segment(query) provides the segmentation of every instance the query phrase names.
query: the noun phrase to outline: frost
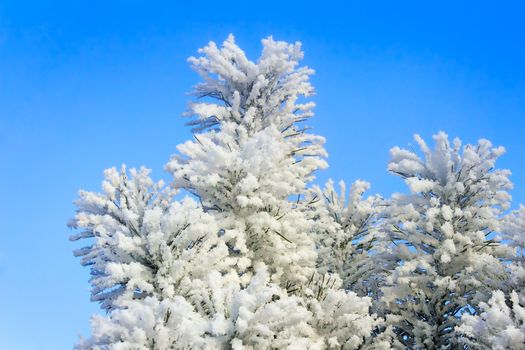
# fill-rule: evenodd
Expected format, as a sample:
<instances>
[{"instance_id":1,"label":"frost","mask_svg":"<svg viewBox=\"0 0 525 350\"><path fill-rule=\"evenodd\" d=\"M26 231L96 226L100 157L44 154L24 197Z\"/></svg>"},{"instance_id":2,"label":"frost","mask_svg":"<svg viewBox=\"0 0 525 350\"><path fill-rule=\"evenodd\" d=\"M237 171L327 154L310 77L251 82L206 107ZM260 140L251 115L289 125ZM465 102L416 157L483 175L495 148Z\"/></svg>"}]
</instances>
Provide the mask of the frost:
<instances>
[{"instance_id":1,"label":"frost","mask_svg":"<svg viewBox=\"0 0 525 350\"><path fill-rule=\"evenodd\" d=\"M447 135L442 132L434 136L436 146L432 150L420 136L414 136L422 154L394 147L391 152L392 159L388 170L404 179L411 194L394 196L385 212L384 229L388 234L384 249L384 266L389 266L382 289L382 300L393 330L405 348L455 348L461 341L456 329L461 322L461 314L468 312L478 312L480 305L488 300L493 290L504 287L502 281L508 281L508 270L503 261L513 257L513 251L491 237L491 233L500 229L503 220L503 212L508 206L509 196L506 191L512 187L508 178L509 172L495 168L495 161L504 151L500 148L495 148L486 140L480 140L477 145L462 145L458 138L450 145Z\"/></svg>"},{"instance_id":2,"label":"frost","mask_svg":"<svg viewBox=\"0 0 525 350\"><path fill-rule=\"evenodd\" d=\"M124 350L147 349L316 349L524 349L525 335L525 206L510 212L510 171L498 169L495 163L505 150L482 139L475 145L465 145L441 132L434 136L435 145L432 149L419 135L414 136L420 151L393 147L388 170L405 181L408 190L388 198L366 194L371 184L359 179L348 188L343 180L336 186L330 179L323 188L312 184L317 171L327 167L323 138L310 132L306 124L313 113L311 69L300 65L303 56L300 43L289 44L269 38L262 40L263 50L257 61L249 60L230 35L220 47L211 42L188 60L201 79L185 114L192 128L193 138L179 145L164 169L173 177L169 186L150 177L150 169L106 169L101 192L79 191L76 216L69 223L76 231L70 238L85 244L74 253L91 272L91 300L99 303L105 315L93 315L91 336L78 342L76 349Z\"/></svg>"},{"instance_id":3,"label":"frost","mask_svg":"<svg viewBox=\"0 0 525 350\"><path fill-rule=\"evenodd\" d=\"M512 291L507 299L502 291L498 290L493 293L488 303L481 303L480 305L482 312L478 315L471 315L465 314L462 318L462 324L457 329L463 336L464 343L474 347L478 347L489 348L497 350L509 349L516 350L521 350L525 348L525 295L519 296L516 291Z\"/></svg>"},{"instance_id":4,"label":"frost","mask_svg":"<svg viewBox=\"0 0 525 350\"><path fill-rule=\"evenodd\" d=\"M317 209L327 221L334 220L328 210L311 200L311 183L317 170L326 167L324 138L310 133L304 122L313 115L314 103L306 99L314 92L308 78L314 71L298 65L302 55L300 43L290 44L270 38L263 40L263 52L256 62L250 61L231 36L219 47L212 42L198 52L201 56L188 59L203 81L192 92L198 100L190 104L187 112L194 134L193 140L181 144L165 168L174 178L169 188L151 179L148 169L106 170L101 193L82 191L77 204L78 211L70 225L80 231L71 237L89 244L75 252L91 270L92 300L100 303L108 316L92 316L92 338L80 340L76 349L322 349L335 346L346 349L356 349L366 344L376 344L376 334L384 321L371 311L371 299L346 289L337 274L328 274L316 246ZM347 246L355 253L355 260L346 260L342 271L346 286L358 283L358 271L352 271L361 264L371 239L364 236L379 199L362 200L361 195L369 186L363 181L355 183L350 192L351 206L343 223L331 223L338 232L346 230L362 242ZM174 197L179 192L186 193L186 197ZM325 261L331 266L340 263Z\"/></svg>"}]
</instances>

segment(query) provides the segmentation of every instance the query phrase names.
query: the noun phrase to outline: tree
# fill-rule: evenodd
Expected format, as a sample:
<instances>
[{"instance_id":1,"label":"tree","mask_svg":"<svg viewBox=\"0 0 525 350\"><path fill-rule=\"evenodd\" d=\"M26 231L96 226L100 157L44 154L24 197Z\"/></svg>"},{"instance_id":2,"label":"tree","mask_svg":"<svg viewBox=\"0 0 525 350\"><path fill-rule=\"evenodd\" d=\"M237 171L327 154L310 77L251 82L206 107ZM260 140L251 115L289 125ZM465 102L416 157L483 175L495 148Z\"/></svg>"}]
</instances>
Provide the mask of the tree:
<instances>
[{"instance_id":1,"label":"tree","mask_svg":"<svg viewBox=\"0 0 525 350\"><path fill-rule=\"evenodd\" d=\"M480 307L482 311L479 315L463 315L461 324L456 329L461 335L461 340L466 344L475 348L504 350L503 349L521 350L525 349L525 249L525 206L520 206L519 210L515 210L505 217L504 223L506 244L516 249L516 254L507 266L510 271L510 277L503 290L494 291L488 303L481 303Z\"/></svg>"},{"instance_id":2,"label":"tree","mask_svg":"<svg viewBox=\"0 0 525 350\"><path fill-rule=\"evenodd\" d=\"M407 347L419 349L425 348L448 349L457 347L460 341L456 329L462 314L479 314L491 296L493 290L503 289L508 279L508 274L504 261L513 255L512 249L502 243L501 236L496 234L502 230L502 214L509 206L510 196L506 191L511 188L510 171L495 169L495 161L505 150L501 147L494 148L488 140L480 140L477 145L462 146L458 138L450 145L447 135L442 132L434 136L436 147L432 151L418 135L414 136L424 156L420 157L415 151L393 148L389 171L403 179L412 193L394 195L386 212L385 227L390 241L389 252L394 267L386 279L383 300L390 314L389 323L393 325L400 341Z\"/></svg>"},{"instance_id":3,"label":"tree","mask_svg":"<svg viewBox=\"0 0 525 350\"><path fill-rule=\"evenodd\" d=\"M190 124L194 126L195 140L186 142L178 147L180 154L173 156L166 169L174 176L174 186L189 191L199 199L203 206L219 220L232 249L246 260L264 262L270 269L272 280L285 284L291 290L306 282L315 271L316 255L312 240L307 234L309 222L291 199L303 195L316 170L326 166L322 138L308 133L299 123L312 115L313 102L297 103L301 96L307 97L314 92L307 77L314 72L307 67L295 68L302 55L299 44L291 45L269 39L263 40L264 49L258 63L250 62L230 37L219 50L213 42L200 51L205 56L190 59L194 69L202 76L204 82L196 86L194 93L199 98L208 97L213 101L192 103L186 115L195 117ZM236 267L248 278L250 262Z\"/></svg>"},{"instance_id":4,"label":"tree","mask_svg":"<svg viewBox=\"0 0 525 350\"><path fill-rule=\"evenodd\" d=\"M211 349L222 348L247 349L288 348L292 349L357 348L364 344L380 348L389 347L385 341L370 338L372 333L381 323L381 319L370 313L371 299L341 288L344 282L336 271L329 271L320 266L312 230L315 225L315 215L304 209L315 204L308 187L316 170L326 167L323 138L309 133L303 122L312 116L313 103L305 100L314 92L308 78L314 71L305 67L296 68L302 56L299 43L289 44L268 39L263 40L263 53L257 62L249 61L230 35L220 49L212 42L199 51L203 56L189 59L204 81L195 87L194 94L200 101L190 104L187 116L192 117L194 139L178 146L179 153L171 158L166 167L174 181L168 189L150 179L148 169L132 170L130 179L124 170L108 169L103 185L104 193L81 192L77 215L70 225L83 230L72 239L90 239L90 245L77 251L83 264L91 267L92 299L100 302L109 315L93 317L93 337L79 342L78 349ZM179 190L191 194L180 201L174 197Z\"/></svg>"},{"instance_id":5,"label":"tree","mask_svg":"<svg viewBox=\"0 0 525 350\"><path fill-rule=\"evenodd\" d=\"M384 200L378 195L363 197L364 193L370 188L370 183L360 180L355 181L351 186L347 198L346 191L346 185L343 180L339 184L339 192L335 189L333 181L329 180L323 190L315 186L309 202L315 202L314 235L318 249L318 269L324 272L338 274L342 279L345 290L351 290L363 296L370 296L376 299L379 295L381 265L377 264L380 254L376 251L371 254L380 238L382 233L379 229L378 221L384 206Z\"/></svg>"},{"instance_id":6,"label":"tree","mask_svg":"<svg viewBox=\"0 0 525 350\"><path fill-rule=\"evenodd\" d=\"M311 69L298 66L302 58L301 45L275 41L271 37L263 40L263 52L256 62L250 61L230 36L219 49L212 41L188 61L203 80L192 92L196 99L186 112L194 138L180 145L165 167L173 179L169 187L150 178L150 169L106 169L101 192L80 191L76 214L69 224L78 231L70 239L88 244L74 252L91 271L91 300L99 302L106 315L93 315L91 338L79 340L76 349L359 349L409 348L413 349L498 348L524 349L525 287L525 206L504 216L510 205L510 172L495 168L495 162L505 151L486 140L462 147L458 138L451 143L444 132L434 136L436 147L432 149L416 134L422 157L414 150L393 148L389 171L402 178L410 189L410 194L396 194L388 201L376 195L364 196L370 185L358 179L347 191L343 181L338 192L331 179L323 189L312 184L316 171L327 166L323 138L310 133L305 123L313 114Z\"/></svg>"}]
</instances>

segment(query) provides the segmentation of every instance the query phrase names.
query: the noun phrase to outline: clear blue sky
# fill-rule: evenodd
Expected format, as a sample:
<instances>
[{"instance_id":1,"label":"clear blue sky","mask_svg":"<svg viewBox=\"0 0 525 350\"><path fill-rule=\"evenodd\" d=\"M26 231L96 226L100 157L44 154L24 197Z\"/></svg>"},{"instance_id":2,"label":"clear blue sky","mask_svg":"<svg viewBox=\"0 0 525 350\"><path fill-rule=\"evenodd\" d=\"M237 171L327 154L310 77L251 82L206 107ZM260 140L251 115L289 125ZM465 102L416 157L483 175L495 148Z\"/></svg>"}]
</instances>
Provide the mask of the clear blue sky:
<instances>
[{"instance_id":1,"label":"clear blue sky","mask_svg":"<svg viewBox=\"0 0 525 350\"><path fill-rule=\"evenodd\" d=\"M416 132L427 138L441 129L470 143L484 136L509 150L498 165L513 170L514 206L525 200L525 9L521 1L434 1L303 2L283 1L199 1L190 6L191 1L43 1L3 0L0 9L0 349L70 349L79 333L89 335L88 318L98 307L89 302L88 273L71 254L75 244L69 242L66 221L75 213L72 203L79 188L99 189L103 169L124 162L131 166L146 165L153 168L155 177L169 179L162 169L177 145L190 137L181 115L189 98L186 94L197 79L185 60L210 40L221 42L231 31L253 59L259 52L261 38L271 34L277 39L304 42L305 63L318 71L312 80L317 89L317 116L311 121L317 133L327 136L331 167L319 176L323 180L329 177L351 181L359 177L371 181L373 191L386 195L404 189L400 180L386 173L389 149L396 145L407 146Z\"/></svg>"}]
</instances>

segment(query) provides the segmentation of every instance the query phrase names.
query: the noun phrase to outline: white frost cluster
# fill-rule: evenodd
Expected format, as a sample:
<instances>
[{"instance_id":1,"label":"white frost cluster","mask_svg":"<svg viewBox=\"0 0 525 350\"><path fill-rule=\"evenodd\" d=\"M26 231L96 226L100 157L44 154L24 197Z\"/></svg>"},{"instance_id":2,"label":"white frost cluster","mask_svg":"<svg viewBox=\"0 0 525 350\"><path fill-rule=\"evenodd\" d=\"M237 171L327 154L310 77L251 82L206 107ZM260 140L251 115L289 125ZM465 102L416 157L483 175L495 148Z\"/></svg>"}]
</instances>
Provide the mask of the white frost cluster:
<instances>
[{"instance_id":1,"label":"white frost cluster","mask_svg":"<svg viewBox=\"0 0 525 350\"><path fill-rule=\"evenodd\" d=\"M477 348L500 350L510 349L511 350L521 350L525 349L525 295L519 296L516 291L512 291L508 300L502 291L495 291L487 303L480 303L481 313L475 316L471 315L466 315L462 317L462 324L458 327L458 331L464 336L464 342L472 347Z\"/></svg>"}]
</instances>

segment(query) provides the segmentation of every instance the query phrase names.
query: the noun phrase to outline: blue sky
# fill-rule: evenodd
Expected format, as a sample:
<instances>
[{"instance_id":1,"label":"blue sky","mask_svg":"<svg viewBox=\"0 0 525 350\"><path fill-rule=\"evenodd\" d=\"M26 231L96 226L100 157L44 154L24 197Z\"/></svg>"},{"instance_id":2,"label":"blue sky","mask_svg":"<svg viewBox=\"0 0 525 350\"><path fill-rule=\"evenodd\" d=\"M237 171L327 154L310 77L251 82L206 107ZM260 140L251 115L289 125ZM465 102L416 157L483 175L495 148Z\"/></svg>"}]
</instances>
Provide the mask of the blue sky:
<instances>
[{"instance_id":1,"label":"blue sky","mask_svg":"<svg viewBox=\"0 0 525 350\"><path fill-rule=\"evenodd\" d=\"M89 335L89 315L98 308L89 302L88 272L71 254L75 244L69 242L66 222L74 213L73 201L79 188L98 190L104 168L125 163L131 166L151 166L154 177L170 180L162 168L177 145L191 136L180 115L184 111L191 86L198 80L185 59L210 40L221 42L230 32L253 59L258 56L261 38L273 34L275 39L304 42L305 63L315 69L317 116L309 123L327 139L330 168L318 175L321 181L330 177L352 181L360 177L371 182L373 191L385 195L405 189L400 180L386 173L389 149L396 145L407 146L416 132L427 138L441 129L470 143L485 137L509 150L498 165L512 170L514 205L525 202L525 13L523 2L455 1L338 2L250 1L200 1L193 6L190 1L2 1L0 5L0 224L0 349L70 349L79 334Z\"/></svg>"}]
</instances>

